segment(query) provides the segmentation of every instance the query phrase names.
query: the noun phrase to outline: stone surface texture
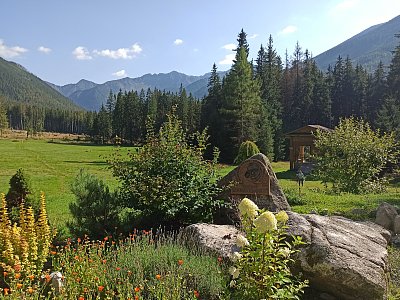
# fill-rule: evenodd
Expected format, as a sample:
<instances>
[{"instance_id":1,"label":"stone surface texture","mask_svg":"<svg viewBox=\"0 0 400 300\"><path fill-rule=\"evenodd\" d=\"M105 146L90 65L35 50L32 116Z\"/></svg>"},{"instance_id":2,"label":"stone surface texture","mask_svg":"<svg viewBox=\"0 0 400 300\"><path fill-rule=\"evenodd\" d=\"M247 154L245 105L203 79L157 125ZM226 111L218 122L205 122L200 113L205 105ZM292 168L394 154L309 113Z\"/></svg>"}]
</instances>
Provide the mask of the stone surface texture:
<instances>
[{"instance_id":1,"label":"stone surface texture","mask_svg":"<svg viewBox=\"0 0 400 300\"><path fill-rule=\"evenodd\" d=\"M304 277L310 280L310 285L312 289L332 296L336 299L353 300L360 299L369 300L386 299L388 266L387 241L383 235L390 235L390 233L379 230L374 226L356 222L340 217L327 217L316 215L304 215L288 212L289 218L289 233L301 236L307 244L297 255L294 269L302 273Z\"/></svg>"},{"instance_id":2,"label":"stone surface texture","mask_svg":"<svg viewBox=\"0 0 400 300\"><path fill-rule=\"evenodd\" d=\"M397 211L395 207L385 202L381 203L377 210L376 215L375 223L376 223L389 230L393 231L394 220L397 215L398 215Z\"/></svg>"},{"instance_id":3,"label":"stone surface texture","mask_svg":"<svg viewBox=\"0 0 400 300\"><path fill-rule=\"evenodd\" d=\"M232 209L222 209L215 217L215 223L220 224L237 224L239 221L239 217L237 207L238 203L245 197L250 199L257 204L259 208L264 208L274 212L282 210L290 210L290 207L284 194L280 186L277 178L267 157L263 154L259 153L246 160L229 173L219 181L219 186L224 187L228 187L219 197L220 199L224 199L232 204ZM262 170L258 170L259 176L254 176L255 185L250 183L253 178L243 181L241 178L243 171L243 165L247 165L252 161L256 161L258 165L262 165ZM268 182L270 187L260 188L253 187L258 184L264 185ZM268 195L263 193L266 190L268 190Z\"/></svg>"}]
</instances>

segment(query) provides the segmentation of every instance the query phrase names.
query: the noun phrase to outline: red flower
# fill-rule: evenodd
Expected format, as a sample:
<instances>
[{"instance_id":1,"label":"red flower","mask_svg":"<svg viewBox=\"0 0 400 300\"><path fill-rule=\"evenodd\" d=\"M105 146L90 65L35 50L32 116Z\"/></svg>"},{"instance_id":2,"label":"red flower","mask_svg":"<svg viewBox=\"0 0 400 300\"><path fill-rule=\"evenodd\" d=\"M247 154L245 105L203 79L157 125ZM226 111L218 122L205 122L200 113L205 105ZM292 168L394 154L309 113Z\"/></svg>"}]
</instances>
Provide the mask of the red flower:
<instances>
[{"instance_id":1,"label":"red flower","mask_svg":"<svg viewBox=\"0 0 400 300\"><path fill-rule=\"evenodd\" d=\"M104 290L104 286L98 286L98 291L101 292Z\"/></svg>"},{"instance_id":2,"label":"red flower","mask_svg":"<svg viewBox=\"0 0 400 300\"><path fill-rule=\"evenodd\" d=\"M181 259L178 260L178 265L181 265L179 266L183 265L184 261Z\"/></svg>"},{"instance_id":3,"label":"red flower","mask_svg":"<svg viewBox=\"0 0 400 300\"><path fill-rule=\"evenodd\" d=\"M197 298L199 298L200 294L197 290L194 290L194 296Z\"/></svg>"},{"instance_id":4,"label":"red flower","mask_svg":"<svg viewBox=\"0 0 400 300\"><path fill-rule=\"evenodd\" d=\"M158 280L162 279L161 278L161 275L159 274L158 274L154 277Z\"/></svg>"}]
</instances>

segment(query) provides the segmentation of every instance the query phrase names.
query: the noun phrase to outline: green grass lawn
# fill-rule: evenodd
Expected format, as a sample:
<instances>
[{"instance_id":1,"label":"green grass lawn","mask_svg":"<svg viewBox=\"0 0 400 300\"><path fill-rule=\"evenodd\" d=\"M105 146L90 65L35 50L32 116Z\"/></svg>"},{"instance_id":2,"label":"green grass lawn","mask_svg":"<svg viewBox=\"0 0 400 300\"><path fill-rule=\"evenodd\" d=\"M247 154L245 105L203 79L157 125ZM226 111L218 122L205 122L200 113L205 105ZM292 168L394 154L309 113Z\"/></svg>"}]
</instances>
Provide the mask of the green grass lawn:
<instances>
[{"instance_id":1,"label":"green grass lawn","mask_svg":"<svg viewBox=\"0 0 400 300\"><path fill-rule=\"evenodd\" d=\"M111 146L95 146L60 143L52 143L45 140L22 140L0 139L0 193L7 193L11 176L15 174L18 168L23 168L25 172L31 179L32 186L37 196L41 191L45 192L49 217L53 226L63 226L70 217L68 205L74 198L70 189L71 183L81 168L83 168L105 180L112 186L116 186L117 182L113 178L110 170L108 170L105 161L106 157L111 154L115 147ZM123 148L123 151L128 151L128 148Z\"/></svg>"},{"instance_id":2,"label":"green grass lawn","mask_svg":"<svg viewBox=\"0 0 400 300\"><path fill-rule=\"evenodd\" d=\"M116 186L117 182L112 176L111 171L107 169L106 159L116 147L110 146L97 146L81 144L63 143L52 143L45 140L22 140L0 139L0 192L7 193L9 187L8 183L12 175L14 175L18 168L23 168L30 177L34 189L37 195L43 190L46 195L49 217L53 226L63 227L70 216L68 205L74 198L70 189L71 183L81 168L85 169L103 179L112 187ZM272 165L294 211L302 213L308 213L312 210L330 214L340 213L350 217L363 219L383 201L400 206L400 183L392 184L386 193L361 195L345 194L340 195L330 194L319 181L314 181L307 178L299 194L294 172L289 171L289 162L274 162ZM222 165L219 172L222 177L234 168L233 166ZM355 214L351 212L356 208L364 209L361 213ZM122 152L128 152L130 148L122 148Z\"/></svg>"}]
</instances>

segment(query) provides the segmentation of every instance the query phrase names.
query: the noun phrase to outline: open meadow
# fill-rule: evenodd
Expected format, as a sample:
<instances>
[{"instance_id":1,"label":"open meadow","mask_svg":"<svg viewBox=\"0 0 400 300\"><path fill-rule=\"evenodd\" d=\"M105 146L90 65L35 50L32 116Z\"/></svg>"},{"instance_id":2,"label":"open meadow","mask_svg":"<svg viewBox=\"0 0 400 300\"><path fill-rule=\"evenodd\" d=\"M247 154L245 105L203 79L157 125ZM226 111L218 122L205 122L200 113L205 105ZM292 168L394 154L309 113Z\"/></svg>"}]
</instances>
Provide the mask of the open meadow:
<instances>
[{"instance_id":1,"label":"open meadow","mask_svg":"<svg viewBox=\"0 0 400 300\"><path fill-rule=\"evenodd\" d=\"M53 226L64 227L65 223L70 218L69 203L75 199L70 189L71 183L82 168L103 179L113 188L118 184L107 167L106 159L117 147L108 145L103 146L57 140L35 139L0 139L0 192L6 194L9 187L9 180L19 168L23 168L26 173L30 177L33 188L38 197L41 190L45 192L50 220ZM312 211L323 214L343 214L351 218L364 219L383 201L400 206L400 182L392 183L386 193L361 195L347 194L338 195L328 192L320 181L314 180L307 177L304 185L299 192L294 172L290 171L288 162L273 162L273 168L286 195L294 211L302 213L308 213ZM223 165L219 171L221 176L229 172L235 167ZM122 147L121 152L126 153L134 148L128 147Z\"/></svg>"}]
</instances>

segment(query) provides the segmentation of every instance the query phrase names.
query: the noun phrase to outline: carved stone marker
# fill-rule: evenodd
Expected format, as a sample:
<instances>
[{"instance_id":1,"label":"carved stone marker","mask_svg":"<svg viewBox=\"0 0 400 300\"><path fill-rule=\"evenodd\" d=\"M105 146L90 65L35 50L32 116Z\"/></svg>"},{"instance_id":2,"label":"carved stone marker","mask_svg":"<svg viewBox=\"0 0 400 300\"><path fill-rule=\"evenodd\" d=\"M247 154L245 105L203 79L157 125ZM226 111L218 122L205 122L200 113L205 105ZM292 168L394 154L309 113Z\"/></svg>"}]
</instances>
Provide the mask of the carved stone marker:
<instances>
[{"instance_id":1,"label":"carved stone marker","mask_svg":"<svg viewBox=\"0 0 400 300\"><path fill-rule=\"evenodd\" d=\"M249 198L257 204L259 208L265 208L271 211L290 210L290 207L282 190L279 185L278 181L269 161L265 155L259 153L246 160L219 181L220 187L225 187L225 191L218 198L224 199L232 204L232 208L228 209L222 209L215 215L214 222L218 224L234 224L239 222L239 218L237 206L241 200L245 197Z\"/></svg>"},{"instance_id":2,"label":"carved stone marker","mask_svg":"<svg viewBox=\"0 0 400 300\"><path fill-rule=\"evenodd\" d=\"M230 192L231 196L241 196L241 197L253 195L266 196L270 196L270 178L268 174L264 164L261 163L261 161L253 159L248 159L241 164L237 169L237 183L230 188Z\"/></svg>"}]
</instances>

